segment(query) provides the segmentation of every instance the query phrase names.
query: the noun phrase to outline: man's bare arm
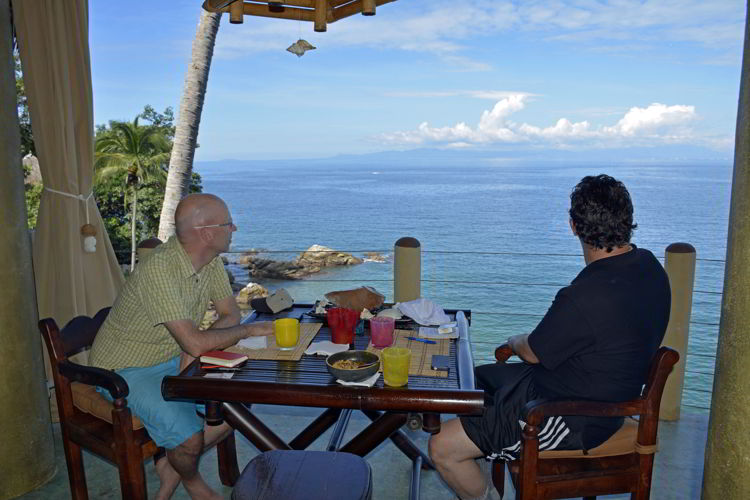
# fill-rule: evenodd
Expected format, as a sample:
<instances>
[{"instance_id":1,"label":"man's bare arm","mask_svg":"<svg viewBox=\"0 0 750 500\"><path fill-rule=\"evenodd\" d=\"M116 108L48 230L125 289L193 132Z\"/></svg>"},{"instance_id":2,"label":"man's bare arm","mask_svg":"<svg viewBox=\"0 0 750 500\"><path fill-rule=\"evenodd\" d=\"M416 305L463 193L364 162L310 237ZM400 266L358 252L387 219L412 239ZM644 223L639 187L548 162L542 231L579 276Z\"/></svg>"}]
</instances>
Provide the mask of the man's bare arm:
<instances>
[{"instance_id":1,"label":"man's bare arm","mask_svg":"<svg viewBox=\"0 0 750 500\"><path fill-rule=\"evenodd\" d=\"M513 336L508 339L508 343L515 354L519 356L524 361L531 364L538 364L539 360L532 350L528 342L528 338L529 334L521 334Z\"/></svg>"},{"instance_id":2,"label":"man's bare arm","mask_svg":"<svg viewBox=\"0 0 750 500\"><path fill-rule=\"evenodd\" d=\"M212 328L201 332L191 320L176 320L165 323L165 325L185 353L191 356L196 357L209 350L226 348L235 344L240 340L249 336L269 335L273 333L273 324L269 322L258 322L250 324L243 324L222 328Z\"/></svg>"}]
</instances>

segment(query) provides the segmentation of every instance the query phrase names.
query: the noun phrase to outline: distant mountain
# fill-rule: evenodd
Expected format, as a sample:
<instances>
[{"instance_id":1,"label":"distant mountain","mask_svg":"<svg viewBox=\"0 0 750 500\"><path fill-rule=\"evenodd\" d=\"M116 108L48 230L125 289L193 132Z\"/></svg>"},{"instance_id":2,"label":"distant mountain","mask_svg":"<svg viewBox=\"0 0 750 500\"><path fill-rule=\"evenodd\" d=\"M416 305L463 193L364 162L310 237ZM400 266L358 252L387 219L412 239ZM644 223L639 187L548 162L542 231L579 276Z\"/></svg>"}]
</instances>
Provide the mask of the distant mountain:
<instances>
[{"instance_id":1,"label":"distant mountain","mask_svg":"<svg viewBox=\"0 0 750 500\"><path fill-rule=\"evenodd\" d=\"M655 147L633 147L613 149L561 150L540 149L519 150L433 149L418 149L402 151L388 151L358 155L354 154L339 155L327 158L274 160L225 160L195 163L199 165L221 164L225 166L243 167L304 164L312 166L316 165L347 164L370 165L395 165L406 164L410 166L449 165L461 166L536 162L569 164L570 163L610 163L614 164L635 163L691 163L725 164L733 162L732 155L697 146L676 145Z\"/></svg>"}]
</instances>

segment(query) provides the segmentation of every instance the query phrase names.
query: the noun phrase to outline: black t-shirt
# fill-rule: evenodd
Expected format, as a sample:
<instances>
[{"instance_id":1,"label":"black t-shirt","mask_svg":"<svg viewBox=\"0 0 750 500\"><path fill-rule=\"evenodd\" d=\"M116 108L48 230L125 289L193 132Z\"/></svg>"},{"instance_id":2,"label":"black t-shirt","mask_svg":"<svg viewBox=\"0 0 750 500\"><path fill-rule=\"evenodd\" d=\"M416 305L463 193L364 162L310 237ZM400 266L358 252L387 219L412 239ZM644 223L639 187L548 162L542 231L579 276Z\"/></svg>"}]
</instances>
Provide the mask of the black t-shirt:
<instances>
[{"instance_id":1,"label":"black t-shirt","mask_svg":"<svg viewBox=\"0 0 750 500\"><path fill-rule=\"evenodd\" d=\"M568 287L561 289L544 317L528 338L529 345L541 363L534 366L533 382L540 396L546 399L566 398L616 402L625 401L639 397L652 358L662 341L669 319L671 296L668 278L662 266L650 251L633 246L632 250L622 254L597 260L586 266ZM619 427L622 419L587 419L577 422L587 427L584 432L584 444L586 448L594 447L607 438Z\"/></svg>"}]
</instances>

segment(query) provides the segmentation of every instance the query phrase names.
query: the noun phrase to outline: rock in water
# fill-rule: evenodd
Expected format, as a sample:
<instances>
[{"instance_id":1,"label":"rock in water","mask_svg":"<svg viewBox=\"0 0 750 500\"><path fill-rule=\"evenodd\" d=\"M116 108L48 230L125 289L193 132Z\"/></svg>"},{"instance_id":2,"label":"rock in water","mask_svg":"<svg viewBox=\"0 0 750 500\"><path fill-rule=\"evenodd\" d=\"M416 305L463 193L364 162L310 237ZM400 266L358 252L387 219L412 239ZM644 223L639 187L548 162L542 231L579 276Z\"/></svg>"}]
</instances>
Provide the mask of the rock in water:
<instances>
[{"instance_id":1,"label":"rock in water","mask_svg":"<svg viewBox=\"0 0 750 500\"><path fill-rule=\"evenodd\" d=\"M251 282L246 286L237 294L236 299L237 303L245 305L249 304L252 299L260 297L267 297L269 293L268 289L259 284Z\"/></svg>"},{"instance_id":2,"label":"rock in water","mask_svg":"<svg viewBox=\"0 0 750 500\"><path fill-rule=\"evenodd\" d=\"M337 251L327 247L315 244L310 247L298 256L297 262L305 266L331 267L335 266L352 265L361 264L363 260L354 256L349 253Z\"/></svg>"}]
</instances>

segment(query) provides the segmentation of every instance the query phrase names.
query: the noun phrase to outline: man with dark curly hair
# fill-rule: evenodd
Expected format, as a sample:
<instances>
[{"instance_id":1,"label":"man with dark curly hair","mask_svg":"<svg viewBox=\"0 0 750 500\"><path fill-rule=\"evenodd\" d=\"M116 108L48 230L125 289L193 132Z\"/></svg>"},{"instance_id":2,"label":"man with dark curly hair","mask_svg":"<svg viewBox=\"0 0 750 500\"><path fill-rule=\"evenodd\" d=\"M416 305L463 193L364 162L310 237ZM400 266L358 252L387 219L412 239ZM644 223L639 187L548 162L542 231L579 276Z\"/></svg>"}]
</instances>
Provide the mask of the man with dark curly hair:
<instances>
[{"instance_id":1,"label":"man with dark curly hair","mask_svg":"<svg viewBox=\"0 0 750 500\"><path fill-rule=\"evenodd\" d=\"M463 417L444 422L439 433L431 437L429 444L430 455L442 477L461 499L490 498L490 484L480 467L488 460L513 460L518 458L522 429L521 410L532 399L579 399L614 402L625 401L639 397L652 358L662 341L669 318L671 295L667 274L652 253L629 242L636 225L633 221L633 207L629 193L621 182L607 175L585 176L572 191L569 214L571 231L580 240L586 265L570 285L559 290L547 313L531 333L509 337L508 344L525 363L484 365L475 368L477 386L485 391L485 414L480 417ZM539 438L539 450L592 449L604 442L622 426L623 418L556 416L544 420Z\"/></svg>"}]
</instances>

